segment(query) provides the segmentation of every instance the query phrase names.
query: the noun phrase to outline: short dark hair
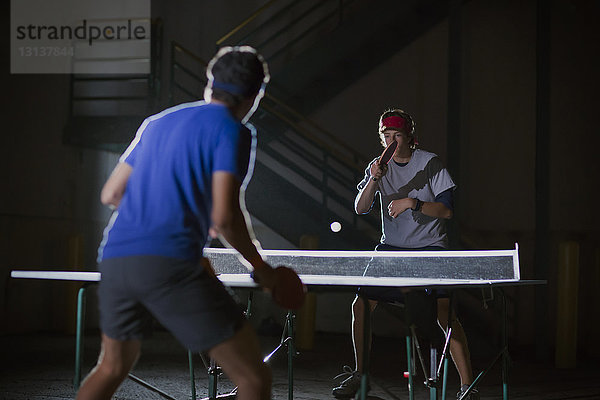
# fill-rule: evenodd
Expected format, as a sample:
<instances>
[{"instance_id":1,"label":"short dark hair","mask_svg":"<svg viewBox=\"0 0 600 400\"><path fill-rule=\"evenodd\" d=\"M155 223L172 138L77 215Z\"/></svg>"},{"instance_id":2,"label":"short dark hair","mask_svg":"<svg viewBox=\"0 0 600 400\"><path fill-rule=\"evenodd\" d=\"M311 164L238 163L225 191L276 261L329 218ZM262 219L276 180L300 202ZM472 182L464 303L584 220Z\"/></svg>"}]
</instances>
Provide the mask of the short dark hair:
<instances>
[{"instance_id":1,"label":"short dark hair","mask_svg":"<svg viewBox=\"0 0 600 400\"><path fill-rule=\"evenodd\" d=\"M391 108L384 111L381 115L379 119L379 126L381 126L384 119L393 116L397 116L403 118L408 124L408 131L407 133L411 139L410 147L414 149L416 146L415 133L415 129L416 125L412 117L405 111L401 109L395 108ZM386 147L385 140L383 136L383 132L378 130L380 140L383 146Z\"/></svg>"},{"instance_id":2,"label":"short dark hair","mask_svg":"<svg viewBox=\"0 0 600 400\"><path fill-rule=\"evenodd\" d=\"M238 46L234 47L222 47L209 63L206 73L212 90L212 97L225 102L230 105L235 106L245 99L255 96L264 86L269 81L270 77L267 64L261 55L253 48L249 46Z\"/></svg>"}]
</instances>

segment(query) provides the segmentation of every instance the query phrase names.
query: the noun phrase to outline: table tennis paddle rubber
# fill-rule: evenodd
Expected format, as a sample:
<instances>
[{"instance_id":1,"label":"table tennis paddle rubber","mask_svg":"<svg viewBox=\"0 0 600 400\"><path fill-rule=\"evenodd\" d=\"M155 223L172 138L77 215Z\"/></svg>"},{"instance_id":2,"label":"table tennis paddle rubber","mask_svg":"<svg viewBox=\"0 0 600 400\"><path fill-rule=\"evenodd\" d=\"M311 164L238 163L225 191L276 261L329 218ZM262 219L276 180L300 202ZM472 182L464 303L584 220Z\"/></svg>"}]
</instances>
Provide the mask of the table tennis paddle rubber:
<instances>
[{"instance_id":1,"label":"table tennis paddle rubber","mask_svg":"<svg viewBox=\"0 0 600 400\"><path fill-rule=\"evenodd\" d=\"M396 140L393 140L386 148L382 153L379 159L380 166L381 165L388 164L392 157L397 147L398 143Z\"/></svg>"},{"instance_id":2,"label":"table tennis paddle rubber","mask_svg":"<svg viewBox=\"0 0 600 400\"><path fill-rule=\"evenodd\" d=\"M381 166L386 165L390 162L397 147L398 143L396 140L393 140L384 150L379 158L379 161L378 161ZM373 178L374 181L377 178Z\"/></svg>"},{"instance_id":3,"label":"table tennis paddle rubber","mask_svg":"<svg viewBox=\"0 0 600 400\"><path fill-rule=\"evenodd\" d=\"M274 302L285 309L294 310L299 308L303 305L306 293L306 288L295 271L289 267L279 266L274 269L275 279L275 283L272 289L272 295Z\"/></svg>"}]
</instances>

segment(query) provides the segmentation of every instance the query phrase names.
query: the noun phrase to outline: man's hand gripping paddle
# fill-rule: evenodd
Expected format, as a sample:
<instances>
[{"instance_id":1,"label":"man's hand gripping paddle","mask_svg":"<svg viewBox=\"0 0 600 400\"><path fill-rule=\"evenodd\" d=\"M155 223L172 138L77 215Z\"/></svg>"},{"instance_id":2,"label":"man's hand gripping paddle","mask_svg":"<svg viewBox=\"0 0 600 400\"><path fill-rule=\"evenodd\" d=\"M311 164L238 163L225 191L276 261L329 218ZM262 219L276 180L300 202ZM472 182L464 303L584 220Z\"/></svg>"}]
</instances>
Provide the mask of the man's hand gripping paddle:
<instances>
[{"instance_id":1,"label":"man's hand gripping paddle","mask_svg":"<svg viewBox=\"0 0 600 400\"><path fill-rule=\"evenodd\" d=\"M274 269L275 281L272 291L272 295L273 299L277 304L286 309L293 310L300 308L303 305L306 293L306 288L295 271L289 267L279 266Z\"/></svg>"},{"instance_id":2,"label":"man's hand gripping paddle","mask_svg":"<svg viewBox=\"0 0 600 400\"><path fill-rule=\"evenodd\" d=\"M383 166L388 164L392 158L393 155L399 143L395 140L393 140L384 150L381 155L378 161L379 165ZM375 181L378 179L374 178L372 179Z\"/></svg>"},{"instance_id":3,"label":"man's hand gripping paddle","mask_svg":"<svg viewBox=\"0 0 600 400\"><path fill-rule=\"evenodd\" d=\"M258 274L256 270L251 273L252 278L260 285L271 293L272 298L274 302L283 308L290 310L294 310L299 308L303 305L306 292L306 288L295 271L289 267L281 266L275 268L265 265Z\"/></svg>"}]
</instances>

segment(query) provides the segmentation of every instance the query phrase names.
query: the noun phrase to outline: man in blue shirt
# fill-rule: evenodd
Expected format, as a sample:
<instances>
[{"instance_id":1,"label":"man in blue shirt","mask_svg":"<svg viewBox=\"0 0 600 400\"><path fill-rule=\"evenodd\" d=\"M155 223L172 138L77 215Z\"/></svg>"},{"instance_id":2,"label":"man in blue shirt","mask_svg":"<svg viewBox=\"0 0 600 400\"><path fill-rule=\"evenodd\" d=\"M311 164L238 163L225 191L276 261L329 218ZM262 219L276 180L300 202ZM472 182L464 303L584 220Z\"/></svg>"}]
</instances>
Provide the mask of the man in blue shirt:
<instances>
[{"instance_id":1,"label":"man in blue shirt","mask_svg":"<svg viewBox=\"0 0 600 400\"><path fill-rule=\"evenodd\" d=\"M102 348L98 364L82 384L76 399L110 399L139 357L142 338L146 337L153 316L187 348L195 352L207 351L238 387L238 399L270 400L271 374L263 362L256 335L231 296L214 274L202 251L210 232L217 235L238 251L255 278L267 292L273 291L278 284L276 273L260 256L251 228L246 221L242 193L250 178L254 155L255 130L247 121L257 107L269 78L268 68L261 56L248 46L221 49L208 66L205 100L180 105L166 110L145 120L102 190L101 202L116 209L107 227L99 251L99 267L102 277L99 288L100 323L102 331Z\"/></svg>"}]
</instances>

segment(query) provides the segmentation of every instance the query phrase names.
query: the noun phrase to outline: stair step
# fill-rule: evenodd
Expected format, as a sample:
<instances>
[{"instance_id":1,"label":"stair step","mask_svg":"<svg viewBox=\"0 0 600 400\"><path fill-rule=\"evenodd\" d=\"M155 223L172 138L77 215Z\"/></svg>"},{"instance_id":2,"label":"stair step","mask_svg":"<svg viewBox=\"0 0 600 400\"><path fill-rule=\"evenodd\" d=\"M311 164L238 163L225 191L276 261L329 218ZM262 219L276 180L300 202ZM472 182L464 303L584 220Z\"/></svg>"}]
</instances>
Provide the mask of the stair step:
<instances>
[{"instance_id":1,"label":"stair step","mask_svg":"<svg viewBox=\"0 0 600 400\"><path fill-rule=\"evenodd\" d=\"M86 116L72 117L67 124L64 132L63 141L67 144L71 145L104 150L120 153L124 151L134 137L139 126L143 121L145 117L134 115L126 116L113 116L109 117L105 116Z\"/></svg>"}]
</instances>

